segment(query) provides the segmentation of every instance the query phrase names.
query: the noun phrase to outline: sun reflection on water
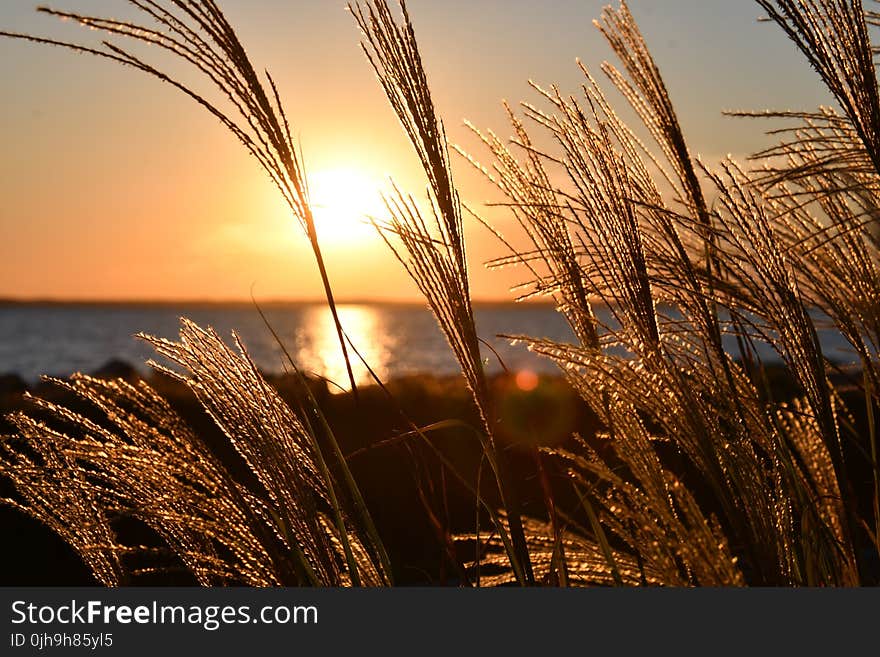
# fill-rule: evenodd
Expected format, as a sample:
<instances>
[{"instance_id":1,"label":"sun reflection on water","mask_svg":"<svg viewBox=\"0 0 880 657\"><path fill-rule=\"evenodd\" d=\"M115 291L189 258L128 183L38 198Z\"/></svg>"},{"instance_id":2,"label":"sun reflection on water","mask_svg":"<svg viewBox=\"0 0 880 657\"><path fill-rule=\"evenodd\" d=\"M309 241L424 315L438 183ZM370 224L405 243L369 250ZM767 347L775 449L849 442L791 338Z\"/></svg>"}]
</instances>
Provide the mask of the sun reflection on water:
<instances>
[{"instance_id":1,"label":"sun reflection on water","mask_svg":"<svg viewBox=\"0 0 880 657\"><path fill-rule=\"evenodd\" d=\"M337 392L348 391L351 387L332 315L327 307L314 307L307 310L302 326L297 332L297 360L306 371L327 379L330 383L330 390ZM397 340L385 324L380 311L365 305L338 305L337 310L341 324L348 337L362 356L380 379L387 380L389 373L389 367ZM355 381L359 385L372 384L372 376L355 353L349 349Z\"/></svg>"}]
</instances>

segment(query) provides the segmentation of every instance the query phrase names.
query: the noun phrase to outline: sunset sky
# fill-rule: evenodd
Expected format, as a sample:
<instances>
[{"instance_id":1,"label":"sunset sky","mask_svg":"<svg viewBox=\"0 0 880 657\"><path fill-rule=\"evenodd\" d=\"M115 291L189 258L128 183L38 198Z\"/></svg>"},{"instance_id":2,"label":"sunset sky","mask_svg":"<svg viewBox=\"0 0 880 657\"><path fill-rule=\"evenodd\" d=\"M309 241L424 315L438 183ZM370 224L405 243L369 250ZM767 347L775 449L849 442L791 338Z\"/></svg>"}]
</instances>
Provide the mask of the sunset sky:
<instances>
[{"instance_id":1,"label":"sunset sky","mask_svg":"<svg viewBox=\"0 0 880 657\"><path fill-rule=\"evenodd\" d=\"M182 94L136 71L58 49L0 39L0 200L0 297L76 299L244 299L253 287L258 298L317 298L322 294L307 244L259 166L215 119ZM257 68L268 68L276 79L305 155L333 285L341 299L414 299L416 292L376 236L357 224L359 208L377 212L377 191L390 175L404 188L419 193L425 185L417 163L358 46L359 34L341 0L221 0ZM438 107L451 139L483 160L486 155L463 126L463 119L508 135L500 100L536 100L527 79L576 92L582 80L575 57L595 71L610 52L591 22L608 0L563 0L541 3L530 0L412 0L408 1ZM723 0L632 0L631 5L663 72L693 150L710 161L729 153L741 157L766 143L760 124L722 118L722 109L811 108L830 101L817 79L776 26L756 22L760 12L755 2ZM4 0L0 5L0 28L95 44L96 33L34 13L35 0ZM482 228L469 227L474 298L505 299L519 272L487 272L480 264L500 251ZM120 18L129 15L124 0L55 0L52 7ZM454 162L463 197L474 207L491 197L491 191L460 157ZM499 215L501 230L511 226Z\"/></svg>"}]
</instances>

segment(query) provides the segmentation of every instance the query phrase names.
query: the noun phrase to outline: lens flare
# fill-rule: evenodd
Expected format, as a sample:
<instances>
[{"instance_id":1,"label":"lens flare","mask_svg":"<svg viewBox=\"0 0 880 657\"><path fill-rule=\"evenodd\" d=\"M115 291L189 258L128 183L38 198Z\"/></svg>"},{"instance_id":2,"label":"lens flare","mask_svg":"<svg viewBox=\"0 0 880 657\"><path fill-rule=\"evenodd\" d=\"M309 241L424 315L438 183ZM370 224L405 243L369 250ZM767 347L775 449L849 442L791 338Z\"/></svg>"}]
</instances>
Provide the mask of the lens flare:
<instances>
[{"instance_id":1,"label":"lens flare","mask_svg":"<svg viewBox=\"0 0 880 657\"><path fill-rule=\"evenodd\" d=\"M537 387L539 383L539 379L537 374L530 370L521 370L516 374L515 381L516 385L521 391L528 392L534 391Z\"/></svg>"}]
</instances>

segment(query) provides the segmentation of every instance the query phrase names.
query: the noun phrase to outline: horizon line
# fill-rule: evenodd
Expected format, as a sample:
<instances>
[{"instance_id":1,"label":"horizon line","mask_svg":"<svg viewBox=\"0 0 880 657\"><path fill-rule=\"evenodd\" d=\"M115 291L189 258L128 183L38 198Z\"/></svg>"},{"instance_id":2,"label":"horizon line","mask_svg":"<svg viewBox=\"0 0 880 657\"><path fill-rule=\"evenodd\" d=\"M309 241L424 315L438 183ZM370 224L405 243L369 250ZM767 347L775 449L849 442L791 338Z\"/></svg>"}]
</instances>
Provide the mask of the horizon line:
<instances>
[{"instance_id":1,"label":"horizon line","mask_svg":"<svg viewBox=\"0 0 880 657\"><path fill-rule=\"evenodd\" d=\"M118 297L106 298L37 296L33 297L11 297L0 296L0 306L142 306L254 306L255 300L243 298L200 298L196 297L166 298L122 298ZM428 308L427 300L419 299L389 299L362 297L352 297L335 300L337 306L360 305L417 306ZM262 307L285 305L327 305L326 299L320 297L308 298L294 298L277 297L269 299L256 299L256 304ZM554 306L554 301L533 299L522 301L494 298L472 299L473 306L505 305L512 306Z\"/></svg>"}]
</instances>

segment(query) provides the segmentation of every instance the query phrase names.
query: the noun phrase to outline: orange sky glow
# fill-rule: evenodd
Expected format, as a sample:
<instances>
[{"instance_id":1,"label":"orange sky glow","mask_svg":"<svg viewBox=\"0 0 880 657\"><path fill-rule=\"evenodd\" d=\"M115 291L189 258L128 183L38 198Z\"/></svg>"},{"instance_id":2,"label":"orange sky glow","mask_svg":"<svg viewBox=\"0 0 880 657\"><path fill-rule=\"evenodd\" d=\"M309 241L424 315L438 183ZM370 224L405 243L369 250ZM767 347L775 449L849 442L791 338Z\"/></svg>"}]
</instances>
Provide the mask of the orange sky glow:
<instances>
[{"instance_id":1,"label":"orange sky glow","mask_svg":"<svg viewBox=\"0 0 880 657\"><path fill-rule=\"evenodd\" d=\"M5 94L0 109L0 298L246 300L253 290L258 299L318 299L321 287L306 239L259 166L212 117L180 93L137 72L56 49L0 40L0 82ZM417 292L362 214L382 215L380 195L391 175L401 188L422 196L426 181L359 48L357 31L342 2L227 1L222 3L258 68L268 67L276 78L302 148L328 268L337 295L343 299L415 300ZM411 0L410 6L440 112L445 118L451 139L482 160L486 155L461 120L508 135L500 100L536 99L526 83L531 78L576 92L581 80L575 56L595 70L609 53L590 22L605 3L589 0L546 5L521 0L433 3L428 0ZM662 4L635 0L630 4L654 48L692 140L691 147L711 159L728 152L743 155L763 145L759 126L720 118L723 108L813 106L828 100L782 35L756 23L757 9L747 3L676 1ZM467 230L474 298L491 300L512 299L511 287L525 278L520 270L487 271L481 263L502 253L493 238L472 220ZM0 28L89 42L90 32L34 14L30 0L11 0L0 7ZM499 197L469 164L456 157L453 163L464 201L488 215L506 234L515 232L511 219L498 209L485 209L484 203ZM116 17L120 3L109 0L69 0L58 5ZM721 88L716 80L734 65L729 84ZM750 48L731 64L747 40Z\"/></svg>"}]
</instances>

